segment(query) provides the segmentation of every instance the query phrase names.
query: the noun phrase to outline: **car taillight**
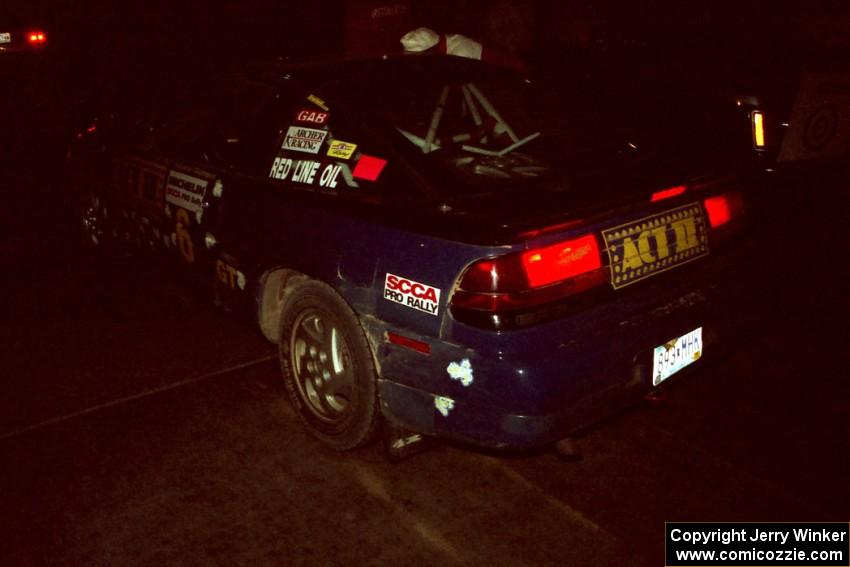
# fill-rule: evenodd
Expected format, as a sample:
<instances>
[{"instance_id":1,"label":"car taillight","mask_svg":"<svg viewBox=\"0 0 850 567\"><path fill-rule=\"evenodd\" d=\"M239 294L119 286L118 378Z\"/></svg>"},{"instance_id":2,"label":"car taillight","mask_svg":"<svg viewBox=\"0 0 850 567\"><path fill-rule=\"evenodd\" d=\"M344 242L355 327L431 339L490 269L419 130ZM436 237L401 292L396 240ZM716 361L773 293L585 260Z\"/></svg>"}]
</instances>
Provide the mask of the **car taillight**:
<instances>
[{"instance_id":1,"label":"car taillight","mask_svg":"<svg viewBox=\"0 0 850 567\"><path fill-rule=\"evenodd\" d=\"M682 194L686 191L686 186L682 185L658 191L652 194L650 201L655 202L666 199L671 198Z\"/></svg>"},{"instance_id":2,"label":"car taillight","mask_svg":"<svg viewBox=\"0 0 850 567\"><path fill-rule=\"evenodd\" d=\"M595 237L590 234L580 238L525 252L521 256L525 274L529 284L532 288L545 286L561 281L601 268L601 263L598 246Z\"/></svg>"},{"instance_id":3,"label":"car taillight","mask_svg":"<svg viewBox=\"0 0 850 567\"><path fill-rule=\"evenodd\" d=\"M492 322L498 327L499 317L506 314L515 315L548 303L555 302L603 284L607 281L607 273L603 268L597 239L593 234L530 250L475 262L467 269L451 299L452 313L460 319L471 312L495 316Z\"/></svg>"},{"instance_id":4,"label":"car taillight","mask_svg":"<svg viewBox=\"0 0 850 567\"><path fill-rule=\"evenodd\" d=\"M753 144L755 149L763 149L766 147L766 143L764 125L764 116L762 111L755 110L750 113L751 120Z\"/></svg>"},{"instance_id":5,"label":"car taillight","mask_svg":"<svg viewBox=\"0 0 850 567\"><path fill-rule=\"evenodd\" d=\"M743 201L740 192L733 191L721 195L708 198L704 201L704 205L711 227L715 229L722 226L739 217L743 212Z\"/></svg>"}]
</instances>

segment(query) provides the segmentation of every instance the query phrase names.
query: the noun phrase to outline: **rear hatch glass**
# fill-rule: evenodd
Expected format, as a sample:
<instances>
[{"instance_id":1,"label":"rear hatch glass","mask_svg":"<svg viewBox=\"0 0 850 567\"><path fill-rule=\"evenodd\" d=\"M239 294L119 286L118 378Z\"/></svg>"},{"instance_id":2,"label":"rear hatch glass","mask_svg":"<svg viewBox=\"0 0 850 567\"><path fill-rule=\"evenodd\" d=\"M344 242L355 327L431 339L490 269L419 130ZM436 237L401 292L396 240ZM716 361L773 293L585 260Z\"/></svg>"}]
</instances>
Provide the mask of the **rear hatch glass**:
<instances>
[{"instance_id":1,"label":"rear hatch glass","mask_svg":"<svg viewBox=\"0 0 850 567\"><path fill-rule=\"evenodd\" d=\"M402 153L442 201L456 209L517 220L546 213L615 206L637 200L667 186L676 186L692 178L724 171L723 157L667 131L659 121L646 120L650 103L662 116L671 103L657 100L653 93L626 93L611 79L584 75L570 76L567 69L559 88L545 87L511 73L457 57L423 57L378 61L328 70L319 77L328 100L345 101L348 110Z\"/></svg>"}]
</instances>

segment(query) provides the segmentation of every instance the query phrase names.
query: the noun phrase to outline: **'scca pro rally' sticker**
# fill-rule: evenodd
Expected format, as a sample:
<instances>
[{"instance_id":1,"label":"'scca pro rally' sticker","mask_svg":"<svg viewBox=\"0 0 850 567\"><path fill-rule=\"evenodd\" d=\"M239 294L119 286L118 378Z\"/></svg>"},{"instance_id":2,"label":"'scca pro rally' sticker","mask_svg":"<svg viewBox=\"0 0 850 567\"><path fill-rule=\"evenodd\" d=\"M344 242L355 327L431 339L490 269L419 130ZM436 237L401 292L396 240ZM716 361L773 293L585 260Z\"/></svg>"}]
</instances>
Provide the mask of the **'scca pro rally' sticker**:
<instances>
[{"instance_id":1,"label":"'scca pro rally' sticker","mask_svg":"<svg viewBox=\"0 0 850 567\"><path fill-rule=\"evenodd\" d=\"M384 299L392 301L436 316L438 312L440 293L440 289L402 277L387 273L385 280Z\"/></svg>"}]
</instances>

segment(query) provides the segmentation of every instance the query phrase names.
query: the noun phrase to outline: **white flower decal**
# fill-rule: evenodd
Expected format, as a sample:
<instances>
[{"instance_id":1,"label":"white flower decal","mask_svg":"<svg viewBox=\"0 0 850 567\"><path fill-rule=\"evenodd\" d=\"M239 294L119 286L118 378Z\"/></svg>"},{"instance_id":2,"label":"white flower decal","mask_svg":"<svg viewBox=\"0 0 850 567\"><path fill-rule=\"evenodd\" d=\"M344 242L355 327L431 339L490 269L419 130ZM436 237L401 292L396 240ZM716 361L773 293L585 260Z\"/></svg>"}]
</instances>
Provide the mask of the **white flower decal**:
<instances>
[{"instance_id":1,"label":"white flower decal","mask_svg":"<svg viewBox=\"0 0 850 567\"><path fill-rule=\"evenodd\" d=\"M454 362L450 363L447 369L448 374L450 375L451 379L460 381L463 386L466 387L470 386L474 380L473 375L473 371L469 359L463 359L460 363Z\"/></svg>"},{"instance_id":2,"label":"white flower decal","mask_svg":"<svg viewBox=\"0 0 850 567\"><path fill-rule=\"evenodd\" d=\"M434 401L435 407L444 417L447 417L449 413L454 407L454 401L450 398L445 397L437 396Z\"/></svg>"}]
</instances>

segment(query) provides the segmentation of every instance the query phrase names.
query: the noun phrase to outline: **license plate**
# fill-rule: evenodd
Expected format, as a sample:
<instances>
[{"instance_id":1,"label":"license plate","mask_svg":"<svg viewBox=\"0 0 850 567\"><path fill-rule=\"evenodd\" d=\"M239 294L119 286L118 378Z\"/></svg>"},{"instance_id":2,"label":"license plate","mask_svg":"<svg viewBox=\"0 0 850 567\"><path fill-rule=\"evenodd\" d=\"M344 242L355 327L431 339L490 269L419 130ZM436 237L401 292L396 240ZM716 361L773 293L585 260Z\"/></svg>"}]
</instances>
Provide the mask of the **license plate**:
<instances>
[{"instance_id":1,"label":"license plate","mask_svg":"<svg viewBox=\"0 0 850 567\"><path fill-rule=\"evenodd\" d=\"M693 203L614 227L602 231L609 257L612 287L618 289L697 259L708 254L708 243L706 225L702 209L698 203Z\"/></svg>"},{"instance_id":2,"label":"license plate","mask_svg":"<svg viewBox=\"0 0 850 567\"><path fill-rule=\"evenodd\" d=\"M11 41L11 34L7 32L0 32L0 43L10 43Z\"/></svg>"},{"instance_id":3,"label":"license plate","mask_svg":"<svg viewBox=\"0 0 850 567\"><path fill-rule=\"evenodd\" d=\"M697 361L703 355L702 326L686 334L676 338L662 345L655 347L653 358L653 386L657 385L685 367Z\"/></svg>"}]
</instances>

